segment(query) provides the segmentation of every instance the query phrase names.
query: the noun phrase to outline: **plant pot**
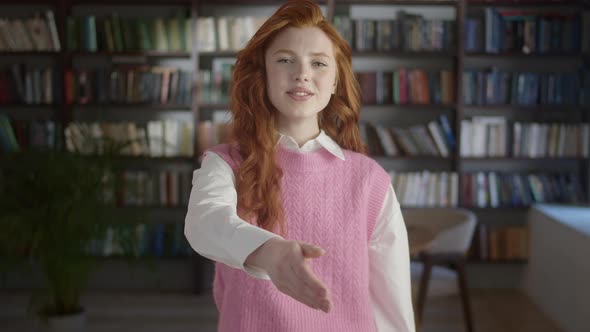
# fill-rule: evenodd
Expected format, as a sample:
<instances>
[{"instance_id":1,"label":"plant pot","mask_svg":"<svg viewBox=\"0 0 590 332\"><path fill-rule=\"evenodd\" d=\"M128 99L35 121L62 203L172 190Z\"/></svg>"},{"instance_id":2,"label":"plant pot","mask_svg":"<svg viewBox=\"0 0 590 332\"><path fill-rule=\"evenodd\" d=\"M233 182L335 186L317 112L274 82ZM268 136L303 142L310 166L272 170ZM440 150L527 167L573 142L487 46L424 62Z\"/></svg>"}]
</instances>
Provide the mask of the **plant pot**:
<instances>
[{"instance_id":1,"label":"plant pot","mask_svg":"<svg viewBox=\"0 0 590 332\"><path fill-rule=\"evenodd\" d=\"M47 319L47 332L84 332L86 329L86 317L85 312L83 309L76 313L68 315L58 316L49 316Z\"/></svg>"}]
</instances>

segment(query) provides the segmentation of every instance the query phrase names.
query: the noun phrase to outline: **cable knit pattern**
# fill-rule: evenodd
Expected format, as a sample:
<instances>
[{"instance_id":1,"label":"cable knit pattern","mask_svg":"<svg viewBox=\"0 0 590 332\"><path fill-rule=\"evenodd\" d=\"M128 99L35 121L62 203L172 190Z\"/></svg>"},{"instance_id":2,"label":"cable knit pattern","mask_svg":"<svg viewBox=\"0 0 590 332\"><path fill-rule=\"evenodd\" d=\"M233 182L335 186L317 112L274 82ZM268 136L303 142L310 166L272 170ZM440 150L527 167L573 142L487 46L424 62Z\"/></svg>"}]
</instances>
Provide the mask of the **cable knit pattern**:
<instances>
[{"instance_id":1,"label":"cable knit pattern","mask_svg":"<svg viewBox=\"0 0 590 332\"><path fill-rule=\"evenodd\" d=\"M312 309L277 290L271 281L251 277L243 271L217 263L213 289L215 301L220 313L219 332L300 332L336 332L351 331L368 332L376 330L370 303L368 245L390 182L389 175L373 160L361 154L344 149L345 161L339 159L324 149L306 153L291 151L279 145L277 159L284 173L281 183L281 196L286 215L287 238L319 245L327 251L321 258L308 261L312 269L331 291L333 304L332 311L328 314ZM218 154L236 171L241 161L235 145L223 144L209 150Z\"/></svg>"}]
</instances>

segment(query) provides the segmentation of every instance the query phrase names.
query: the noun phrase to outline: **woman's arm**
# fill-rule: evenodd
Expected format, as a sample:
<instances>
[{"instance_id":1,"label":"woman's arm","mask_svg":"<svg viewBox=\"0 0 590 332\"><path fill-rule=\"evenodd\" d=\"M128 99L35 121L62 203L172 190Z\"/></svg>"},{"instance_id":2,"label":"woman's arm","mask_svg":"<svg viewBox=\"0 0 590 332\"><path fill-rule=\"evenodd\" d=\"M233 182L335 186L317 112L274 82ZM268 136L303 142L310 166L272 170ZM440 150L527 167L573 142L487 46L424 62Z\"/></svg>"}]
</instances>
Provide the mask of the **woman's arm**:
<instances>
[{"instance_id":1,"label":"woman's arm","mask_svg":"<svg viewBox=\"0 0 590 332\"><path fill-rule=\"evenodd\" d=\"M280 238L280 236L250 224L238 217L237 212L237 194L235 188L235 179L232 169L220 156L212 152L206 152L200 168L194 171L187 215L185 219L185 235L192 248L198 253L203 256L235 268L242 269L255 277L263 279L269 279L268 273L245 265L246 257L268 240L272 238Z\"/></svg>"},{"instance_id":2,"label":"woman's arm","mask_svg":"<svg viewBox=\"0 0 590 332\"><path fill-rule=\"evenodd\" d=\"M415 328L411 289L408 240L405 226L398 201L392 186L390 186L381 212L376 224L369 246L370 276L370 293L375 315L375 319L378 331L414 332Z\"/></svg>"}]
</instances>

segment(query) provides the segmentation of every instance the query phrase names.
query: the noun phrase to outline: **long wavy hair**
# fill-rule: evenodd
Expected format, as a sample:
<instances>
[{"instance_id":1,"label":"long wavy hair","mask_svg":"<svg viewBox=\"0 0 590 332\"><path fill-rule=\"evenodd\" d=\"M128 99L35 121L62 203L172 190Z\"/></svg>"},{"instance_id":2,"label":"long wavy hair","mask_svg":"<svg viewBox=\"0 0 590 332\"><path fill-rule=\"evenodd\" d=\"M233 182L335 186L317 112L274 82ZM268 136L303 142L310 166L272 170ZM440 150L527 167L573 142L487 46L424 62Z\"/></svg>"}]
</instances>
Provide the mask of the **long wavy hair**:
<instances>
[{"instance_id":1,"label":"long wavy hair","mask_svg":"<svg viewBox=\"0 0 590 332\"><path fill-rule=\"evenodd\" d=\"M306 0L288 2L282 6L264 23L247 44L238 54L230 89L230 108L232 113L231 134L232 140L238 147L243 162L236 172L236 184L238 199L238 213L241 218L270 231L280 227L279 234L286 235L285 214L281 201L280 183L283 173L276 160L276 146L279 136L277 129L278 112L271 102L267 94L265 60L265 52L277 35L289 27L316 27L322 30L332 42L337 66L336 89L328 104L318 115L318 125L322 129L344 149L366 154L366 148L361 140L358 125L360 114L360 97L359 86L352 69L350 46L342 38L335 29L324 17L319 7L313 2Z\"/></svg>"}]
</instances>

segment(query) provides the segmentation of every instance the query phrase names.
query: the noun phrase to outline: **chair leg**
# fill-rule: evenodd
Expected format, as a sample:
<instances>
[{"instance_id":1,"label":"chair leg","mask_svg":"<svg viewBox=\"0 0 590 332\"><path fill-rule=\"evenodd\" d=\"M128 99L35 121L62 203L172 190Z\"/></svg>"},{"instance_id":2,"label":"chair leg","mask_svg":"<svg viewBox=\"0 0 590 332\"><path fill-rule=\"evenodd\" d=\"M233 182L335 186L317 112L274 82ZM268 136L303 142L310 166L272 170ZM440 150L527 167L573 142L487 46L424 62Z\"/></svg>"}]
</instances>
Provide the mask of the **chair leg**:
<instances>
[{"instance_id":1,"label":"chair leg","mask_svg":"<svg viewBox=\"0 0 590 332\"><path fill-rule=\"evenodd\" d=\"M456 268L458 275L458 281L463 310L466 326L468 332L474 332L470 305L469 292L466 279L465 266L465 262L464 258L459 258L456 263Z\"/></svg>"},{"instance_id":2,"label":"chair leg","mask_svg":"<svg viewBox=\"0 0 590 332\"><path fill-rule=\"evenodd\" d=\"M428 290L428 285L431 273L432 265L432 261L428 255L423 255L422 258L423 265L424 265L421 277L420 284L417 296L417 311L416 315L417 325L420 326L423 317L423 313L425 301Z\"/></svg>"}]
</instances>

